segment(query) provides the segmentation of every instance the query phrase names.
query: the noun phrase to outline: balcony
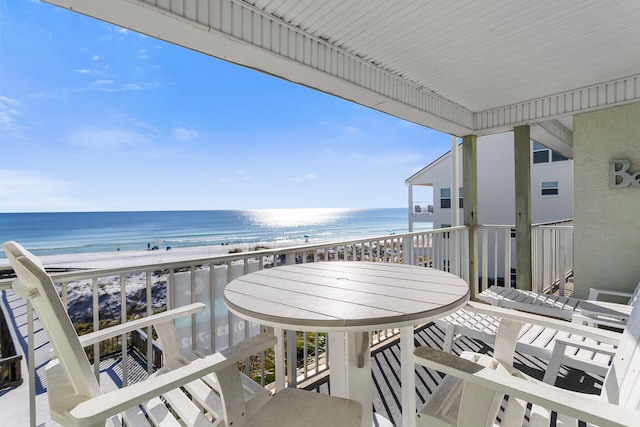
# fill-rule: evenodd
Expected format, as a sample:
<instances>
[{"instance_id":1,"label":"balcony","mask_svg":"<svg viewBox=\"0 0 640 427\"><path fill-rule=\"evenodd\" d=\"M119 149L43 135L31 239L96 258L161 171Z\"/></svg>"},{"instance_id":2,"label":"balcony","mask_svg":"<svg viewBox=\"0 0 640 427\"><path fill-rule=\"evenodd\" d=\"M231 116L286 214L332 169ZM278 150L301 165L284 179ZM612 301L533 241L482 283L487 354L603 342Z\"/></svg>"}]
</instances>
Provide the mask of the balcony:
<instances>
[{"instance_id":1,"label":"balcony","mask_svg":"<svg viewBox=\"0 0 640 427\"><path fill-rule=\"evenodd\" d=\"M98 330L109 324L125 322L135 317L195 302L203 302L207 307L205 313L177 325L184 350L218 351L262 331L262 327L236 317L227 310L222 300L222 292L227 283L240 276L257 270L287 264L326 261L365 261L414 264L448 271L468 280L468 227L451 228L373 238L232 254L210 258L110 269L67 272L53 275L64 304L68 307L77 330L87 332ZM0 391L0 403L4 414L12 413L11 425L49 425L44 369L49 357L48 343L27 305L10 290L11 279L0 280L3 310L10 315L9 327L14 329L19 352L32 362L25 368L28 384ZM299 387L329 392L328 346L325 334L287 331L285 355L272 366L270 354L246 364L245 373L267 388ZM104 387L124 386L140 381L162 364L162 350L152 338L151 327L112 341L94 344L86 349ZM570 223L533 226L534 282L539 292L550 291L563 292L572 268L572 227ZM398 330L382 330L371 334L372 360L375 393L373 409L399 426L401 422ZM493 284L513 283L514 253L512 226L483 226L478 228L479 255L478 292ZM416 326L415 338L418 343L438 348L443 347L444 331L434 324ZM441 377L417 368L417 398L423 402ZM519 368L541 377L545 363L523 355L517 362ZM464 339L456 344L457 353L465 349L490 353L491 347L479 341ZM581 383L597 388L599 378ZM564 378L582 374L566 370Z\"/></svg>"}]
</instances>

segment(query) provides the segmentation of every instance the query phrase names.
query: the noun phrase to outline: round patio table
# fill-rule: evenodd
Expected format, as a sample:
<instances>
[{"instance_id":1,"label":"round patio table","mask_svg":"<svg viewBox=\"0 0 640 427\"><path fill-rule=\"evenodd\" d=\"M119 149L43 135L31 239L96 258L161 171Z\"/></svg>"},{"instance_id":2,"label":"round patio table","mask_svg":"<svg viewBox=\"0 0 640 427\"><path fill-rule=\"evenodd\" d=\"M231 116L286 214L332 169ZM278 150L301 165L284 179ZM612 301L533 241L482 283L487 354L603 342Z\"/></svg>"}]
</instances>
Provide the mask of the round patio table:
<instances>
[{"instance_id":1,"label":"round patio table","mask_svg":"<svg viewBox=\"0 0 640 427\"><path fill-rule=\"evenodd\" d=\"M402 264L336 261L291 265L262 270L239 277L228 284L224 292L225 303L231 312L245 319L281 330L329 332L331 394L358 400L363 405L363 425L373 425L372 390L369 332L389 328L400 328L403 426L415 425L416 400L415 395L415 373L413 359L413 327L457 310L469 300L469 288L466 282L458 276L439 270Z\"/></svg>"}]
</instances>

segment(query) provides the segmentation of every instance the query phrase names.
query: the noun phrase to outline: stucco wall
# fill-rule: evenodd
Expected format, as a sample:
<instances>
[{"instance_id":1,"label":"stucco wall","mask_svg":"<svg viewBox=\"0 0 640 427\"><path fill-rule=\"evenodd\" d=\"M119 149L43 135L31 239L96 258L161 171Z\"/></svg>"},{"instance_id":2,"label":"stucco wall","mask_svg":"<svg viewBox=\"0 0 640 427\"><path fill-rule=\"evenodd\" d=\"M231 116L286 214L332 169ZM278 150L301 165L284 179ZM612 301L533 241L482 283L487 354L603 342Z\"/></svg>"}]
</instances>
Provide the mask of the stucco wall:
<instances>
[{"instance_id":1,"label":"stucco wall","mask_svg":"<svg viewBox=\"0 0 640 427\"><path fill-rule=\"evenodd\" d=\"M640 103L623 106L574 116L573 150L574 154L574 246L575 296L586 297L589 287L604 287L632 291L640 279L640 187L609 188L609 160L628 159L631 163L630 172L640 171Z\"/></svg>"}]
</instances>

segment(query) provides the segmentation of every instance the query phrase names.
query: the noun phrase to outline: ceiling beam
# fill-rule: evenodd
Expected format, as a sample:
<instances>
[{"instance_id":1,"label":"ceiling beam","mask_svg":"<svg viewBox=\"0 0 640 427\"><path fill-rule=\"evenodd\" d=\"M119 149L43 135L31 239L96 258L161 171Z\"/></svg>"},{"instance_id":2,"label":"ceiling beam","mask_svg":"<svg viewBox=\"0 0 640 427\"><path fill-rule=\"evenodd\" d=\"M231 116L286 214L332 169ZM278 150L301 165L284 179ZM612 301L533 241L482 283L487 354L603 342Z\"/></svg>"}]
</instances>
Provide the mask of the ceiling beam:
<instances>
[{"instance_id":1,"label":"ceiling beam","mask_svg":"<svg viewBox=\"0 0 640 427\"><path fill-rule=\"evenodd\" d=\"M572 132L558 121L556 120L548 120L531 125L531 139L569 158L573 158L573 137Z\"/></svg>"}]
</instances>

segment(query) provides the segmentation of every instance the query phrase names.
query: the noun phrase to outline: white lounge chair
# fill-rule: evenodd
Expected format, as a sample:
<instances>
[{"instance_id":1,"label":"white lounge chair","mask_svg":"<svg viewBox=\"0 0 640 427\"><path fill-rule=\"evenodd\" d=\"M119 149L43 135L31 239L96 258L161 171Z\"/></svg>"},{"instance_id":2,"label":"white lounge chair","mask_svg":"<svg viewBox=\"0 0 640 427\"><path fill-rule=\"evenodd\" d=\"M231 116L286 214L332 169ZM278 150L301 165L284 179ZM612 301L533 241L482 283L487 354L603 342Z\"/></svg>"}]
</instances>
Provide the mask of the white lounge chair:
<instances>
[{"instance_id":1,"label":"white lounge chair","mask_svg":"<svg viewBox=\"0 0 640 427\"><path fill-rule=\"evenodd\" d=\"M634 292L630 293L592 288L587 300L571 297L544 294L495 285L478 294L478 299L493 305L569 320L573 319L574 315L579 315L578 321L585 321L584 317L588 317L592 323L602 320L620 328L624 327L632 306L640 292L640 281ZM599 300L602 295L616 296L628 298L628 304L623 304Z\"/></svg>"},{"instance_id":2,"label":"white lounge chair","mask_svg":"<svg viewBox=\"0 0 640 427\"><path fill-rule=\"evenodd\" d=\"M238 362L275 345L276 339L272 334L262 334L248 339L223 351L188 362L179 355L170 355L167 365L145 381L106 393L101 391L82 346L98 341L112 335L108 329L93 334L88 338L79 339L56 291L52 279L48 276L39 260L15 242L2 244L18 278L13 284L15 291L30 302L50 340L56 357L47 364L46 373L50 412L53 420L65 426L83 426L126 425L131 426L168 425L285 426L361 426L362 407L358 402L296 389L285 389L269 399L259 398L259 403L246 402L240 374L237 367ZM136 321L134 327L167 321L177 315L173 311ZM130 322L114 327L116 336L128 330ZM201 309L201 305L193 305L182 311L189 314ZM164 328L171 329L171 323L163 323Z\"/></svg>"},{"instance_id":3,"label":"white lounge chair","mask_svg":"<svg viewBox=\"0 0 640 427\"><path fill-rule=\"evenodd\" d=\"M577 420L601 426L637 426L640 419L640 357L640 307L635 305L622 335L618 349L604 380L601 396L587 395L558 388L531 378L512 367L513 350L523 323L538 324L547 328L562 330L569 333L589 336L594 339L612 339L611 332L573 323L476 303L468 303L467 310L487 316L495 316L501 319L500 330L497 338L494 357L464 351L461 357L427 347L418 347L413 354L416 364L447 374L426 403L417 413L417 424L423 426L461 426L468 427L494 425L502 404L504 410L500 415L501 426L522 426L526 413L529 426L549 426L553 411L557 412L558 425L578 425ZM527 402L533 405L527 411Z\"/></svg>"}]
</instances>

